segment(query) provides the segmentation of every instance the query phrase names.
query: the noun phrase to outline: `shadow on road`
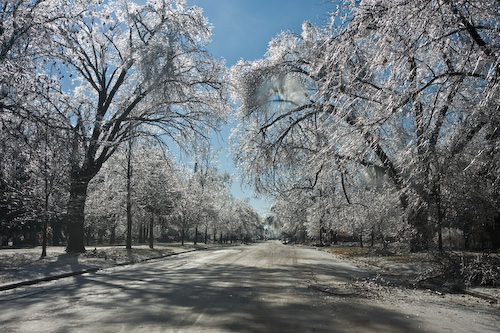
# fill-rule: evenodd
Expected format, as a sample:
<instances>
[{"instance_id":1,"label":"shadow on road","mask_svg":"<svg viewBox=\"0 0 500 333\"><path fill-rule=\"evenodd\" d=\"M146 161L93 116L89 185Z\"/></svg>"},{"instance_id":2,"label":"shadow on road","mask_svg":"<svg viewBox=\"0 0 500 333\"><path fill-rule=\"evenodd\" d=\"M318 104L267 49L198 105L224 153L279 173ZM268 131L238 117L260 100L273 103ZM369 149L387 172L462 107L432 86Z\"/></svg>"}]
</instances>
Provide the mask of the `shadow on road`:
<instances>
[{"instance_id":1,"label":"shadow on road","mask_svg":"<svg viewBox=\"0 0 500 333\"><path fill-rule=\"evenodd\" d=\"M4 329L16 327L19 323L27 320L26 313L30 314L29 320L41 331L48 330L56 332L67 332L77 329L85 331L99 330L104 331L164 331L168 330L254 332L297 332L320 331L337 332L366 330L371 331L390 331L419 332L419 323L410 321L398 312L390 311L372 304L358 294L356 301L351 297L341 297L326 303L322 300L324 295L310 288L305 282L310 271L328 273L333 267L326 265L297 265L292 268L288 265L265 268L234 264L215 264L173 269L165 266L150 264L136 266L140 273L133 268L103 272L73 278L75 283L60 285L49 285L42 289L14 300L0 299L0 307L9 308L10 318L2 318L1 324ZM339 269L335 274L347 279L352 277L353 271ZM49 304L50 308L43 308L42 304ZM47 325L47 317L52 323Z\"/></svg>"}]
</instances>

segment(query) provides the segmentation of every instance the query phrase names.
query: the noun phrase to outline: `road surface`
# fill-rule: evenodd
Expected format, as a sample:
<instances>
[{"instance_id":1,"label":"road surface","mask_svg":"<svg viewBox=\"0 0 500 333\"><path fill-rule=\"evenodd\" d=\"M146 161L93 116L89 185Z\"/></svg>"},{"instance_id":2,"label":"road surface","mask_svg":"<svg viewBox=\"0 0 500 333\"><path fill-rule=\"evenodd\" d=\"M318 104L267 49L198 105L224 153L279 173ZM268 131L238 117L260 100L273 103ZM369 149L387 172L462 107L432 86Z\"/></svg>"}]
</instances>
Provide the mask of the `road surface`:
<instances>
[{"instance_id":1,"label":"road surface","mask_svg":"<svg viewBox=\"0 0 500 333\"><path fill-rule=\"evenodd\" d=\"M395 288L384 288L369 282L374 272L359 268L328 253L307 247L285 246L275 241L244 246L197 251L150 262L102 270L98 272L17 289L0 293L0 332L282 332L493 332L499 332L498 306L455 295L440 296L424 291Z\"/></svg>"}]
</instances>

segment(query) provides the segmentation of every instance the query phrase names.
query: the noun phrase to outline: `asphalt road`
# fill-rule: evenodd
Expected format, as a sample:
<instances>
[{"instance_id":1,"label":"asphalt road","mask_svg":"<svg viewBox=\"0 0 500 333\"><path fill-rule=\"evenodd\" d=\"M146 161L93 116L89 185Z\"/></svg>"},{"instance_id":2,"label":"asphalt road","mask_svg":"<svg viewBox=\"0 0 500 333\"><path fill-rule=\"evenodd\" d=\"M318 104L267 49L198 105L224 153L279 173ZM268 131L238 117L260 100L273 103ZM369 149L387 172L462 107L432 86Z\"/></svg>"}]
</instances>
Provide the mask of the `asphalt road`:
<instances>
[{"instance_id":1,"label":"asphalt road","mask_svg":"<svg viewBox=\"0 0 500 333\"><path fill-rule=\"evenodd\" d=\"M498 330L498 319L491 314L487 305L470 310L466 303L442 308L435 295L412 297L410 292L386 297L376 296L364 282L366 289L354 287L353 281L361 281L372 274L322 251L305 247L284 246L276 241L251 245L192 252L164 259L106 270L0 293L0 332L264 332L361 332L365 331L388 332L466 331L491 332ZM442 311L438 316L431 306Z\"/></svg>"}]
</instances>

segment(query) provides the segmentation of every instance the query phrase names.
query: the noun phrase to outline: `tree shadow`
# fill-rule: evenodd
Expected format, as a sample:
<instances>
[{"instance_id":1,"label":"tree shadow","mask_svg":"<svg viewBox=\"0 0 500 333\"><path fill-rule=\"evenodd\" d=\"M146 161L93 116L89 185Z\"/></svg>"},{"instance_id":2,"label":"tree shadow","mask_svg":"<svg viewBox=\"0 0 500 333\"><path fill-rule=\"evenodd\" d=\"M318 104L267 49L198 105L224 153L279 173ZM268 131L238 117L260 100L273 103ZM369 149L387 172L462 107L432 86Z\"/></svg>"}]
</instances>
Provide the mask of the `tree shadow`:
<instances>
[{"instance_id":1,"label":"tree shadow","mask_svg":"<svg viewBox=\"0 0 500 333\"><path fill-rule=\"evenodd\" d=\"M10 317L1 316L4 328L27 321L26 315L30 315L32 324L38 312L41 322L49 318L60 332L72 331L76 326L89 331L95 329L137 331L142 328L164 330L204 330L242 332L310 331L339 332L362 328L371 331L394 331L419 332L418 323L410 321L399 313L387 310L362 300L355 301L351 298L344 297L325 303L321 294L298 281L295 275L309 271L311 267L298 265L291 272L289 267L260 268L235 264L193 268L183 268L172 270L161 266L149 265L139 275L135 269L118 269L75 277L72 283L48 285L38 292L11 301L1 300L2 308L10 308ZM328 270L330 267L314 267L315 271ZM39 309L44 302L50 305L50 309ZM341 275L350 276L348 270L336 272Z\"/></svg>"},{"instance_id":2,"label":"tree shadow","mask_svg":"<svg viewBox=\"0 0 500 333\"><path fill-rule=\"evenodd\" d=\"M342 294L342 284L368 276L368 272L349 265L313 258L323 254L311 252L304 262L291 265L286 263L272 263L272 253L264 253L264 263L269 262L268 266L254 266L251 260L245 261L246 251L241 251L235 255L236 250L229 250L221 253L233 252L228 260L193 261L193 257L204 258L201 254L178 256L174 259L144 263L100 271L54 282L0 296L0 308L9 310L0 313L0 330L43 331L60 332L75 331L181 331L246 332L350 332L354 331L387 332L423 332L423 322L414 316L410 318L403 312L379 305L363 293ZM332 293L325 293L320 289L311 287L318 282L317 278L323 281L335 281L338 288ZM479 327L487 331L495 331L490 327ZM276 255L276 261L282 260L283 255Z\"/></svg>"}]
</instances>

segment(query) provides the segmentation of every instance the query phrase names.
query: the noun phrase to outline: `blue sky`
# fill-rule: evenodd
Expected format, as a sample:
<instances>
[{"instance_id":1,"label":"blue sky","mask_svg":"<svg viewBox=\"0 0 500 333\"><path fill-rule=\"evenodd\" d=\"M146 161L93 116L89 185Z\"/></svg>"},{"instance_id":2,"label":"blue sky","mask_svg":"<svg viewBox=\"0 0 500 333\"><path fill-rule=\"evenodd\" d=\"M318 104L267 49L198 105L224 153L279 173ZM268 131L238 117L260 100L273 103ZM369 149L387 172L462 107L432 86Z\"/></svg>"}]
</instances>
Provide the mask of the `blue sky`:
<instances>
[{"instance_id":1,"label":"blue sky","mask_svg":"<svg viewBox=\"0 0 500 333\"><path fill-rule=\"evenodd\" d=\"M327 0L187 0L189 5L195 5L204 9L204 14L213 26L212 42L209 46L209 50L216 58L224 58L227 66L233 66L239 59L252 60L262 58L266 51L268 42L281 31L289 31L300 33L303 21L309 21L316 25L324 25L328 20L328 13L334 9L332 2ZM233 177L232 194L239 199L249 198L253 207L263 216L268 212L271 202L268 198L254 198L253 189L240 183L240 176L233 164L232 158L229 154L227 141L231 126L225 126L219 136L214 141L215 146L221 148L219 160L220 171L232 173Z\"/></svg>"}]
</instances>

